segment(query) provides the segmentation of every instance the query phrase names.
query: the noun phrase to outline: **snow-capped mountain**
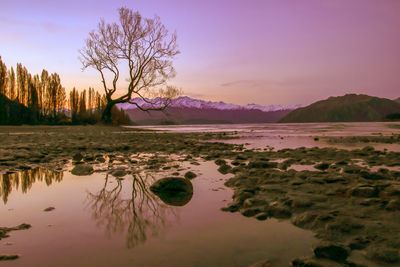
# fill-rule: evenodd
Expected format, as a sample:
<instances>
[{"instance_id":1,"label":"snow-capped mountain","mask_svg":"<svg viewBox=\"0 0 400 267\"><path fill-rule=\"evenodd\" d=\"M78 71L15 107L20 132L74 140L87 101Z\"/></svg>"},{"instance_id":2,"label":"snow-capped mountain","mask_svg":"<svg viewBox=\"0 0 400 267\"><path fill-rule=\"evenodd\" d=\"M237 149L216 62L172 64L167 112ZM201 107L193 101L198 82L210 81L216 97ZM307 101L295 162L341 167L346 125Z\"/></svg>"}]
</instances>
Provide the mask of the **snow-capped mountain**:
<instances>
[{"instance_id":1,"label":"snow-capped mountain","mask_svg":"<svg viewBox=\"0 0 400 267\"><path fill-rule=\"evenodd\" d=\"M241 105L226 103L221 101L219 102L206 101L197 99L194 99L187 96L184 96L173 99L169 106L169 107L180 108L210 109L225 110L259 110L265 112L277 111L284 110L292 110L297 108L302 105L287 106L275 105L261 106L263 105L253 104ZM136 98L131 101L136 103L142 107L158 107L163 106L165 99L159 98L148 100L155 104L150 104L143 100L144 99ZM117 105L124 110L137 109L136 105L128 103L122 103Z\"/></svg>"},{"instance_id":2,"label":"snow-capped mountain","mask_svg":"<svg viewBox=\"0 0 400 267\"><path fill-rule=\"evenodd\" d=\"M143 112L133 104L127 103L118 104L118 107L124 109L134 123L139 124L188 124L223 123L267 123L276 122L298 106L283 106L275 105L265 106L254 104L243 105L245 106L220 102L205 101L184 96L178 98L172 99L168 107L163 112L155 111ZM143 99L138 98L131 100L143 108L155 108L164 106L166 99L158 98L144 101Z\"/></svg>"}]
</instances>

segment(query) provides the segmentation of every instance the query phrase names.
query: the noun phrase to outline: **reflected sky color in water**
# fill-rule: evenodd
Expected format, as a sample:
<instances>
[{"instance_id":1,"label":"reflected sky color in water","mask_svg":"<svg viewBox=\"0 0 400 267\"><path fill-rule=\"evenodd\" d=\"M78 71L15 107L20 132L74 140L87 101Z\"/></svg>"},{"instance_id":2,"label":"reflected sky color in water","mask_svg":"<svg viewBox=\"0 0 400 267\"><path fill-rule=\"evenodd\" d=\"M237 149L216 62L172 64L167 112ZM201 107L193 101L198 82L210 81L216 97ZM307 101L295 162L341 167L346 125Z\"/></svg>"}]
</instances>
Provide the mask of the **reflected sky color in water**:
<instances>
[{"instance_id":1,"label":"reflected sky color in water","mask_svg":"<svg viewBox=\"0 0 400 267\"><path fill-rule=\"evenodd\" d=\"M6 262L10 266L72 266L86 266L90 265L103 266L132 264L136 266L176 266L180 265L223 266L231 266L246 265L266 258L275 259L284 265L293 258L308 254L310 245L314 240L311 233L297 228L287 222L280 222L276 220L258 221L241 215L219 211L232 198L232 191L222 185L228 177L217 172L216 165L212 162L201 162L200 166L184 165L199 175L192 181L194 192L191 201L182 207L168 206L148 190L148 186L158 179L171 176L168 171L148 176L127 176L122 180L100 173L90 176L74 176L66 171L60 183L46 183L46 179L36 179L25 193L15 189L9 194L7 203L0 206L0 215L2 219L2 226L13 226L25 222L33 225L30 230L11 232L10 237L0 241L3 254L20 254L21 258L15 261ZM50 205L56 208L50 212L42 211Z\"/></svg>"},{"instance_id":2,"label":"reflected sky color in water","mask_svg":"<svg viewBox=\"0 0 400 267\"><path fill-rule=\"evenodd\" d=\"M322 140L315 141L313 137L348 136L363 136L376 135L374 136L385 135L400 134L400 128L389 127L394 123L386 122L358 122L354 123L273 123L251 124L217 124L195 125L130 126L128 127L171 132L185 133L192 132L232 132L241 139L223 140L218 140L218 142L237 144L246 144L246 147L252 149L272 147L276 150L288 148L309 147L334 147L342 149L352 149L361 148L369 144L366 143L345 143L347 144L335 143L331 144ZM400 151L400 144L374 144L375 149L380 150L387 149L393 151Z\"/></svg>"}]
</instances>

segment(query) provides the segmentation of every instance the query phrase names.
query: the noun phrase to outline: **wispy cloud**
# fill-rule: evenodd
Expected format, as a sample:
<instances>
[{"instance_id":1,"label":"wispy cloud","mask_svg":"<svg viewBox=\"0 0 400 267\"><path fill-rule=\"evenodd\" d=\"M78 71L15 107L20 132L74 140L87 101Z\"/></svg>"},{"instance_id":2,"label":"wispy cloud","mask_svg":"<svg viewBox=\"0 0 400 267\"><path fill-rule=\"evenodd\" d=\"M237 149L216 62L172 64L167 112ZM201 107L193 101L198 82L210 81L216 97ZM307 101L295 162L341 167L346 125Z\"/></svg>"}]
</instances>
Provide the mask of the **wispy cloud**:
<instances>
[{"instance_id":1,"label":"wispy cloud","mask_svg":"<svg viewBox=\"0 0 400 267\"><path fill-rule=\"evenodd\" d=\"M39 25L47 32L50 33L60 32L66 31L66 28L62 25L51 22L44 22Z\"/></svg>"},{"instance_id":2,"label":"wispy cloud","mask_svg":"<svg viewBox=\"0 0 400 267\"><path fill-rule=\"evenodd\" d=\"M336 77L327 75L320 76L316 75L314 76L289 76L282 79L248 80L238 80L224 83L219 86L226 87L236 87L257 88L296 88L300 89L301 88L320 87L331 81L335 80Z\"/></svg>"},{"instance_id":3,"label":"wispy cloud","mask_svg":"<svg viewBox=\"0 0 400 267\"><path fill-rule=\"evenodd\" d=\"M4 17L0 17L0 25L2 25L10 27L25 27L23 28L31 27L43 30L49 33L61 32L67 30L66 27L60 24L49 21L39 22L31 22L29 21L10 18Z\"/></svg>"},{"instance_id":4,"label":"wispy cloud","mask_svg":"<svg viewBox=\"0 0 400 267\"><path fill-rule=\"evenodd\" d=\"M184 95L194 98L202 98L206 97L206 95L198 93L189 93L191 92L185 93L184 91Z\"/></svg>"},{"instance_id":5,"label":"wispy cloud","mask_svg":"<svg viewBox=\"0 0 400 267\"><path fill-rule=\"evenodd\" d=\"M7 26L32 26L32 23L30 23L26 21L19 20L5 17L0 17L0 24Z\"/></svg>"},{"instance_id":6,"label":"wispy cloud","mask_svg":"<svg viewBox=\"0 0 400 267\"><path fill-rule=\"evenodd\" d=\"M258 87L262 85L262 82L261 82L257 80L236 80L238 81L233 81L224 83L219 86L226 87L234 87L239 86L254 87Z\"/></svg>"}]
</instances>

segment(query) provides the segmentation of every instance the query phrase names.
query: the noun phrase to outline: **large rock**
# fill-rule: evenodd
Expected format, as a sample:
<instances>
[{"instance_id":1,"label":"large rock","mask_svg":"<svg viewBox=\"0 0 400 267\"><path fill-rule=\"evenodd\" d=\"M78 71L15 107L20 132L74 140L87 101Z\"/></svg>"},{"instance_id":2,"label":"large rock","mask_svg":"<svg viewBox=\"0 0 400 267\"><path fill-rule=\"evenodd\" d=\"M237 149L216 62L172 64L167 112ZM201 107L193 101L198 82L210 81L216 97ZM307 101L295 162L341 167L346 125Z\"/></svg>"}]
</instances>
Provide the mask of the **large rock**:
<instances>
[{"instance_id":1,"label":"large rock","mask_svg":"<svg viewBox=\"0 0 400 267\"><path fill-rule=\"evenodd\" d=\"M339 262L344 262L347 258L349 255L349 253L347 249L340 245L328 242L319 242L313 246L313 250L316 257L319 258L324 258Z\"/></svg>"},{"instance_id":2,"label":"large rock","mask_svg":"<svg viewBox=\"0 0 400 267\"><path fill-rule=\"evenodd\" d=\"M191 199L193 195L193 187L191 182L187 179L176 177L169 177L158 180L149 189L155 194L165 203L169 205L176 206L183 206L187 204Z\"/></svg>"},{"instance_id":3,"label":"large rock","mask_svg":"<svg viewBox=\"0 0 400 267\"><path fill-rule=\"evenodd\" d=\"M92 166L87 164L78 164L72 169L71 173L78 176L82 176L89 175L93 174L94 170Z\"/></svg>"}]
</instances>

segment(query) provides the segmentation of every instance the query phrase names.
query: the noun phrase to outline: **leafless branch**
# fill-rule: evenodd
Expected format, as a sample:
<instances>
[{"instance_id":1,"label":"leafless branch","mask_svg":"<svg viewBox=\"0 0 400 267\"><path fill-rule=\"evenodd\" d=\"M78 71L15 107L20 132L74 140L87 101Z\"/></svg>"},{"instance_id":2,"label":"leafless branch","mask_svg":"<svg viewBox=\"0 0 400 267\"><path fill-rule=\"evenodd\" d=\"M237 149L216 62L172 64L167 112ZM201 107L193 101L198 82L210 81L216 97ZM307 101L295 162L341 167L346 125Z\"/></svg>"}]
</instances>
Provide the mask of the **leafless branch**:
<instances>
[{"instance_id":1,"label":"leafless branch","mask_svg":"<svg viewBox=\"0 0 400 267\"><path fill-rule=\"evenodd\" d=\"M159 86L164 86L169 79L175 76L175 69L173 68L172 61L175 56L180 53L177 44L177 36L176 32L171 34L168 30L161 22L158 16L151 18L144 18L138 13L126 8L119 8L119 23L106 24L102 19L98 25L97 30L90 32L84 47L79 51L83 69L91 67L99 71L106 96L109 105L114 105L120 103L128 102L138 107L139 103L132 103L131 100L135 97L139 97L146 101L151 96L172 98L178 96L180 91L168 86L164 91L170 91L165 95L156 94L161 92ZM128 84L125 88L121 88L118 83L120 77L122 72L121 68L128 71L129 77L127 78ZM113 98L113 94L119 89L124 90L123 94L117 98ZM107 83L107 77L111 77L111 82Z\"/></svg>"}]
</instances>

